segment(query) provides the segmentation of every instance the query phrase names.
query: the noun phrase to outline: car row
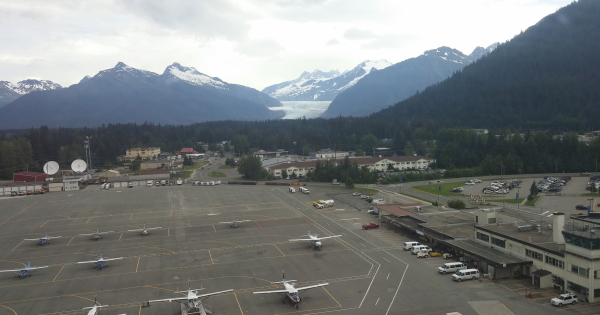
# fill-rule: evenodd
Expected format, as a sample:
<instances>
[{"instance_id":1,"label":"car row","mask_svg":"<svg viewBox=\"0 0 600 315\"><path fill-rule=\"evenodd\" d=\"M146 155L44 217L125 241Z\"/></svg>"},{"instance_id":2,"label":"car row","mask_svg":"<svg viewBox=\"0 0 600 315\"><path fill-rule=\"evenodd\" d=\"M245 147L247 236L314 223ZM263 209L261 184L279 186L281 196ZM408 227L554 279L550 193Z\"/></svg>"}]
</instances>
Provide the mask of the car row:
<instances>
[{"instance_id":1,"label":"car row","mask_svg":"<svg viewBox=\"0 0 600 315\"><path fill-rule=\"evenodd\" d=\"M538 191L553 192L558 192L562 190L562 186L566 185L570 179L571 178L567 176L558 178L556 177L549 176L545 176L542 180L537 183L537 187Z\"/></svg>"},{"instance_id":2,"label":"car row","mask_svg":"<svg viewBox=\"0 0 600 315\"><path fill-rule=\"evenodd\" d=\"M522 181L523 180L517 179L514 179L510 180L503 180L491 182L490 185L482 189L483 194L505 194L509 193L510 190L518 186Z\"/></svg>"}]
</instances>

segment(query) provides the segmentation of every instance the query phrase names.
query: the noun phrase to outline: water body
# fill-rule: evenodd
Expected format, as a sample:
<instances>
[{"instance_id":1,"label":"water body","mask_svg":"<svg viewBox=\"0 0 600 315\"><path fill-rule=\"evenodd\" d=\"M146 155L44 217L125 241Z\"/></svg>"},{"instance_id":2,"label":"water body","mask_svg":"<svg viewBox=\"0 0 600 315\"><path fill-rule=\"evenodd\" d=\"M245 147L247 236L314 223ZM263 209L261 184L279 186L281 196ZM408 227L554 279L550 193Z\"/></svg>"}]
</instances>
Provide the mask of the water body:
<instances>
[{"instance_id":1,"label":"water body","mask_svg":"<svg viewBox=\"0 0 600 315\"><path fill-rule=\"evenodd\" d=\"M280 101L284 105L281 107L273 107L269 109L274 110L283 110L286 115L281 119L295 119L304 117L309 118L316 118L320 116L324 111L326 111L332 101Z\"/></svg>"}]
</instances>

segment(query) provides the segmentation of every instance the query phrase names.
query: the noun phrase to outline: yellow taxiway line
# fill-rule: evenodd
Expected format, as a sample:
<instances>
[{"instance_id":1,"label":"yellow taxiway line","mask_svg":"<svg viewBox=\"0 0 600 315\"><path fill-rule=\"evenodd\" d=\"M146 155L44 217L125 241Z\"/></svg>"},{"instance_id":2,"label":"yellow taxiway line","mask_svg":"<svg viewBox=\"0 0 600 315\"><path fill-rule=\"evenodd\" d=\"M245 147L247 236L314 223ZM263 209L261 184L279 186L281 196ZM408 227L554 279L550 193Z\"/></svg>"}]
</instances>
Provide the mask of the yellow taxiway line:
<instances>
[{"instance_id":1,"label":"yellow taxiway line","mask_svg":"<svg viewBox=\"0 0 600 315\"><path fill-rule=\"evenodd\" d=\"M280 250L276 244L273 244L280 253L285 257L286 255Z\"/></svg>"},{"instance_id":2,"label":"yellow taxiway line","mask_svg":"<svg viewBox=\"0 0 600 315\"><path fill-rule=\"evenodd\" d=\"M238 305L239 308L242 315L244 315L244 313L239 302L238 297L237 299L237 295L238 294L234 293L234 296Z\"/></svg>"},{"instance_id":3,"label":"yellow taxiway line","mask_svg":"<svg viewBox=\"0 0 600 315\"><path fill-rule=\"evenodd\" d=\"M63 269L66 265L63 265L57 274L52 281L53 283L59 275L61 273Z\"/></svg>"}]
</instances>

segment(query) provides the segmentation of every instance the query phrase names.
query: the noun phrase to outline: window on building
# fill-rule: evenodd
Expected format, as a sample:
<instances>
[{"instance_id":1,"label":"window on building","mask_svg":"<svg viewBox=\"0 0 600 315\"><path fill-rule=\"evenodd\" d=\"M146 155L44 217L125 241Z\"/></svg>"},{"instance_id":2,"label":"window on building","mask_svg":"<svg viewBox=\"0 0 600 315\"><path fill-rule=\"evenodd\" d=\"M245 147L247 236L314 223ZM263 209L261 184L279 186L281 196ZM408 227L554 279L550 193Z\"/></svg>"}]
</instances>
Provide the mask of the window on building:
<instances>
[{"instance_id":1,"label":"window on building","mask_svg":"<svg viewBox=\"0 0 600 315\"><path fill-rule=\"evenodd\" d=\"M492 237L491 239L491 243L495 245L500 247L505 248L505 240L494 238L496 237Z\"/></svg>"},{"instance_id":2,"label":"window on building","mask_svg":"<svg viewBox=\"0 0 600 315\"><path fill-rule=\"evenodd\" d=\"M525 251L525 255L532 258L542 261L543 261L543 254L540 253L529 249L526 249Z\"/></svg>"},{"instance_id":3,"label":"window on building","mask_svg":"<svg viewBox=\"0 0 600 315\"><path fill-rule=\"evenodd\" d=\"M559 285L564 287L564 279L560 277L553 275L553 283L557 285Z\"/></svg>"},{"instance_id":4,"label":"window on building","mask_svg":"<svg viewBox=\"0 0 600 315\"><path fill-rule=\"evenodd\" d=\"M486 242L489 242L489 235L483 233L477 232L477 238Z\"/></svg>"},{"instance_id":5,"label":"window on building","mask_svg":"<svg viewBox=\"0 0 600 315\"><path fill-rule=\"evenodd\" d=\"M545 262L549 264L559 268L564 269L564 262L561 260L548 256L546 256Z\"/></svg>"},{"instance_id":6,"label":"window on building","mask_svg":"<svg viewBox=\"0 0 600 315\"><path fill-rule=\"evenodd\" d=\"M579 275L587 278L588 276L588 270L585 268L572 264L571 267L571 272L579 274Z\"/></svg>"}]
</instances>

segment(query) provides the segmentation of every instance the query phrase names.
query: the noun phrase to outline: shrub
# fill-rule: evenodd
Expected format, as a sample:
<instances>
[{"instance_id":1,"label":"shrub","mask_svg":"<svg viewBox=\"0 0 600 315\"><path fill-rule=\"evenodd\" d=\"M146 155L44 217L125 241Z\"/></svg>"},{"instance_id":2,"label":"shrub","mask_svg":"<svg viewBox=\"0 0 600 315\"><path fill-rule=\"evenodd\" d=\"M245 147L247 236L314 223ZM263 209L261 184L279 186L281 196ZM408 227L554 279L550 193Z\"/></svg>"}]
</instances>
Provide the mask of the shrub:
<instances>
[{"instance_id":1,"label":"shrub","mask_svg":"<svg viewBox=\"0 0 600 315\"><path fill-rule=\"evenodd\" d=\"M449 202L448 200L448 205L450 208L457 209L463 209L466 207L464 202L461 200L450 200Z\"/></svg>"}]
</instances>

